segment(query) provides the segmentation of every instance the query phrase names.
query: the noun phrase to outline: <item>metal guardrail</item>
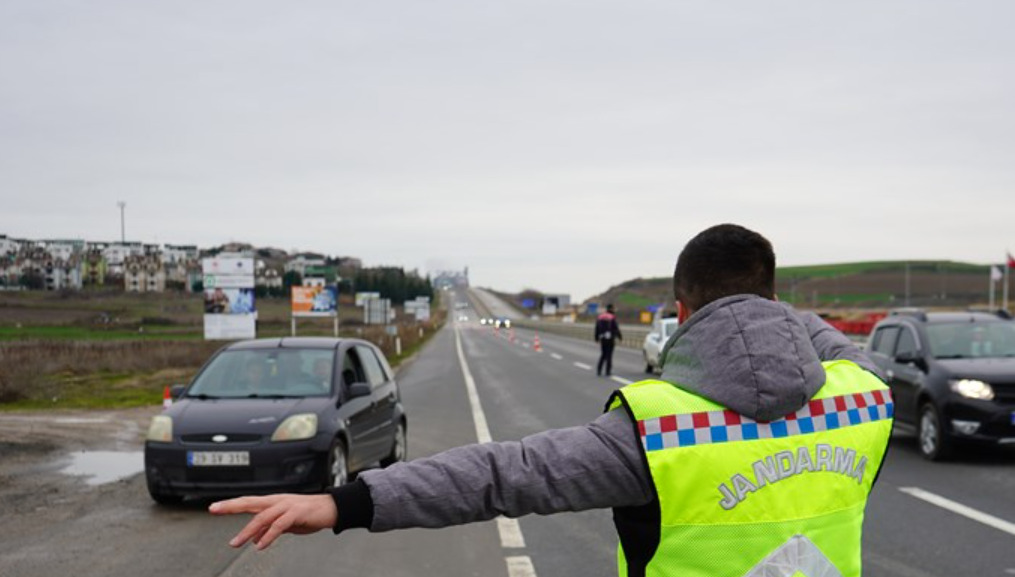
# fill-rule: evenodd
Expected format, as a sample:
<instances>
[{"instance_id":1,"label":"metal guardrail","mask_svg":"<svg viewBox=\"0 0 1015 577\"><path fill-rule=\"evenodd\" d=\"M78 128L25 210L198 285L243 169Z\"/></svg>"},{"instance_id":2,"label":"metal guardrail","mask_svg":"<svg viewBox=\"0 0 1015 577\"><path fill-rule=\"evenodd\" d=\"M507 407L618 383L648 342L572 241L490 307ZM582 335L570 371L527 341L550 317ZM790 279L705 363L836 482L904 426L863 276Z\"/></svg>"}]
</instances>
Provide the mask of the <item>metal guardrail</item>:
<instances>
[{"instance_id":1,"label":"metal guardrail","mask_svg":"<svg viewBox=\"0 0 1015 577\"><path fill-rule=\"evenodd\" d=\"M554 334L592 341L594 333L594 324L588 323L568 323L527 319L517 319L511 322L516 326L541 332ZM641 349L645 338L650 331L649 327L633 325L623 325L620 327L623 338L617 343L621 346L634 349Z\"/></svg>"}]
</instances>

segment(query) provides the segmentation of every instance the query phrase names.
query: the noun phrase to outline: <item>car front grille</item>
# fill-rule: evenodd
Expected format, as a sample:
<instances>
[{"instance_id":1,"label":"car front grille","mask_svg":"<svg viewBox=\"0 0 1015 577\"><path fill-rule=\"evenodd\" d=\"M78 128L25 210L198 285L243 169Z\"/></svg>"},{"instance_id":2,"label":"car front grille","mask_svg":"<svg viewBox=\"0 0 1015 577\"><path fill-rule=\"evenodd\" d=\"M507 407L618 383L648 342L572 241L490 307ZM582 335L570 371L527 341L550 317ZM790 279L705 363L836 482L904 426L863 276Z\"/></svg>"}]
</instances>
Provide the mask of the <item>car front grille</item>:
<instances>
[{"instance_id":1,"label":"car front grille","mask_svg":"<svg viewBox=\"0 0 1015 577\"><path fill-rule=\"evenodd\" d=\"M223 433L227 438L227 440L219 444L212 439L220 433L204 434L181 435L181 442L185 444L204 444L213 443L217 445L226 445L242 443L254 443L262 441L263 435L243 433Z\"/></svg>"},{"instance_id":2,"label":"car front grille","mask_svg":"<svg viewBox=\"0 0 1015 577\"><path fill-rule=\"evenodd\" d=\"M186 471L186 481L194 483L235 483L252 482L256 480L255 469L248 467L241 468L235 467L207 467L203 468L191 468Z\"/></svg>"},{"instance_id":3,"label":"car front grille","mask_svg":"<svg viewBox=\"0 0 1015 577\"><path fill-rule=\"evenodd\" d=\"M1015 404L1015 383L1009 383L991 383L991 387L994 389L995 397L995 401L997 402L1009 404Z\"/></svg>"}]
</instances>

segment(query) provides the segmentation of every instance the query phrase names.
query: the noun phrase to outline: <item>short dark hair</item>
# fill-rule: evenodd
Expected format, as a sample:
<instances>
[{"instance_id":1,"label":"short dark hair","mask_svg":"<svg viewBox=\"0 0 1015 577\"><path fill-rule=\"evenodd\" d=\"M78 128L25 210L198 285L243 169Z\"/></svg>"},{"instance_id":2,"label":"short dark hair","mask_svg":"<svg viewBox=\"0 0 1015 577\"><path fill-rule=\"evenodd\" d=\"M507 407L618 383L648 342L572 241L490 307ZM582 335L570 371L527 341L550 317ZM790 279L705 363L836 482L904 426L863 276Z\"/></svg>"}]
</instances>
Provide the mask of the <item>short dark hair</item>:
<instances>
[{"instance_id":1,"label":"short dark hair","mask_svg":"<svg viewBox=\"0 0 1015 577\"><path fill-rule=\"evenodd\" d=\"M771 299L775 297L775 256L771 243L760 234L738 225L730 224L721 224L706 229L689 241L679 255L674 272L674 294L676 299L693 311L723 297L739 294L752 294Z\"/></svg>"}]
</instances>

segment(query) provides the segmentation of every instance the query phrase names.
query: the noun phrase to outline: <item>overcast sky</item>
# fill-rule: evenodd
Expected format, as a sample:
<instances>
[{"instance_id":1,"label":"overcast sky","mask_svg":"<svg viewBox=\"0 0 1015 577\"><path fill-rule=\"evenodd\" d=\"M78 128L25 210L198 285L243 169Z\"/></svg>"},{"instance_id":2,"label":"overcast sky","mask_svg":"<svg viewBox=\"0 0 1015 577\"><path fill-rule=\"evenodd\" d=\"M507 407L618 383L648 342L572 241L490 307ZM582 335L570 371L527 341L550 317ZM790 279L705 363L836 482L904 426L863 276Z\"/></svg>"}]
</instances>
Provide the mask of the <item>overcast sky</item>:
<instances>
[{"instance_id":1,"label":"overcast sky","mask_svg":"<svg viewBox=\"0 0 1015 577\"><path fill-rule=\"evenodd\" d=\"M996 263L1015 239L1015 1L740 2L612 1L171 2L3 0L0 11L0 235L118 240L120 199L126 202L127 239L208 246L232 241L361 257L367 265L390 264L422 269L470 265L473 284L507 290L531 287L585 298L631 277L669 275L683 243L709 224L737 221L770 237L782 265L877 259L948 259Z\"/></svg>"}]
</instances>

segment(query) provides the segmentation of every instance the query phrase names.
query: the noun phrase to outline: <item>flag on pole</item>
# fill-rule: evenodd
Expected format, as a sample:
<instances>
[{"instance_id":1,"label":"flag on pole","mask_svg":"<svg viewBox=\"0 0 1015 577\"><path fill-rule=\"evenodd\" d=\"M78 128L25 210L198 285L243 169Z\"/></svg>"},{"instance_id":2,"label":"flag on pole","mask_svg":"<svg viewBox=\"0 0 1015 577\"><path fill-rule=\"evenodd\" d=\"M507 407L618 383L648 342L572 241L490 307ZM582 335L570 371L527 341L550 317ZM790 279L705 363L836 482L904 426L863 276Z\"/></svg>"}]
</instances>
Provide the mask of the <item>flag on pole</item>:
<instances>
[{"instance_id":1,"label":"flag on pole","mask_svg":"<svg viewBox=\"0 0 1015 577\"><path fill-rule=\"evenodd\" d=\"M996 266L992 266L990 274L991 278L991 281L996 282L1002 280L1003 276L1001 269Z\"/></svg>"}]
</instances>

